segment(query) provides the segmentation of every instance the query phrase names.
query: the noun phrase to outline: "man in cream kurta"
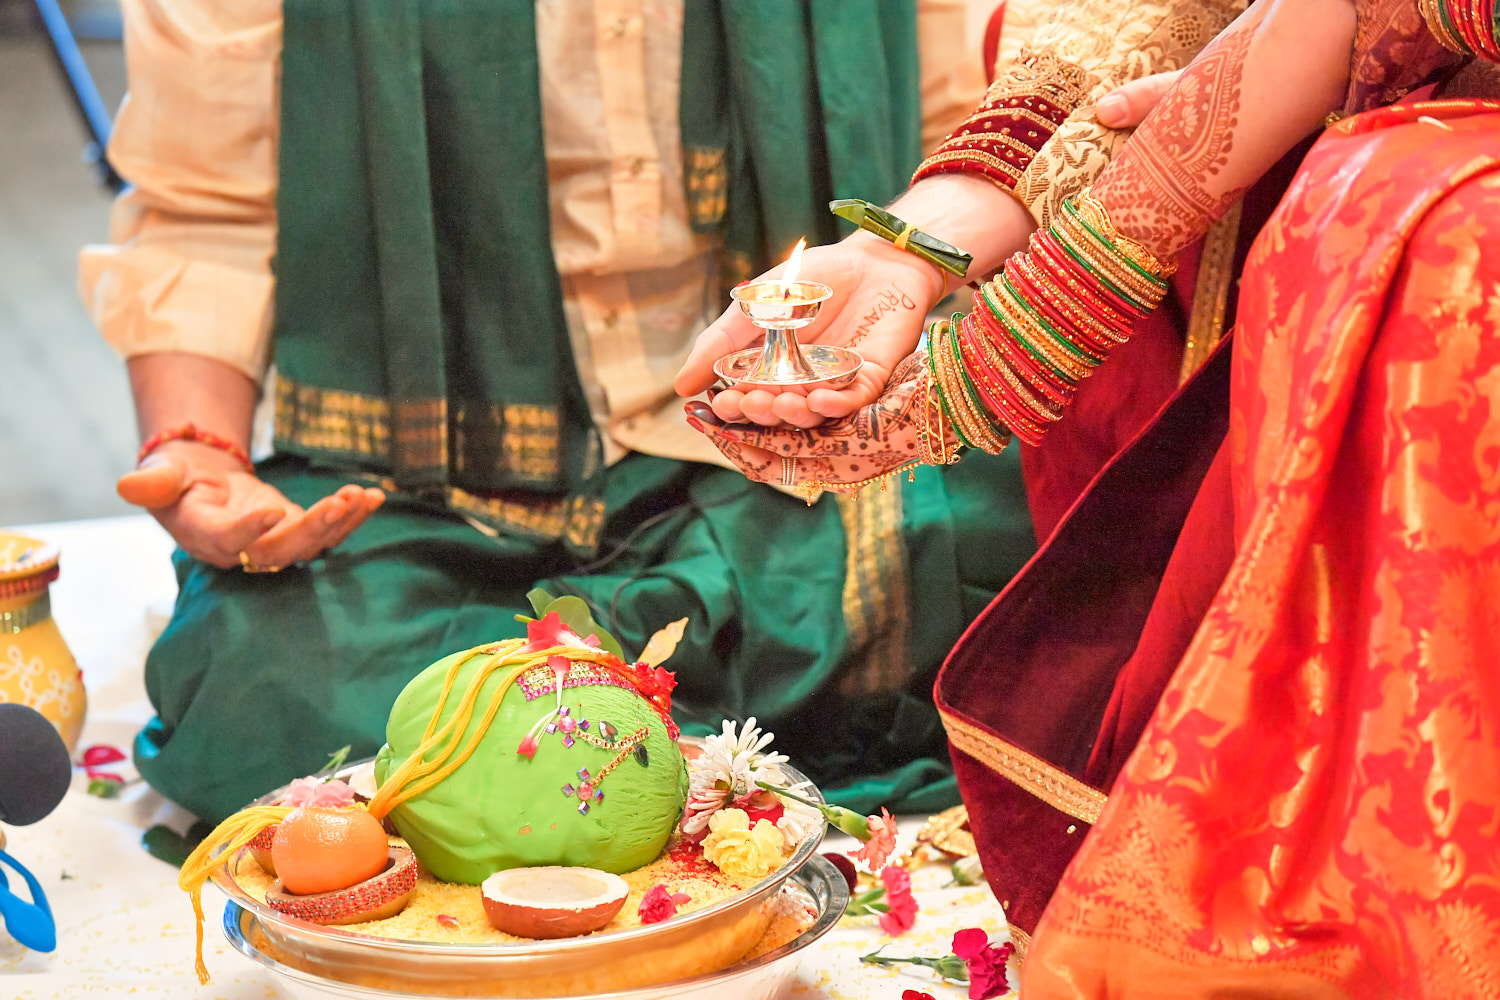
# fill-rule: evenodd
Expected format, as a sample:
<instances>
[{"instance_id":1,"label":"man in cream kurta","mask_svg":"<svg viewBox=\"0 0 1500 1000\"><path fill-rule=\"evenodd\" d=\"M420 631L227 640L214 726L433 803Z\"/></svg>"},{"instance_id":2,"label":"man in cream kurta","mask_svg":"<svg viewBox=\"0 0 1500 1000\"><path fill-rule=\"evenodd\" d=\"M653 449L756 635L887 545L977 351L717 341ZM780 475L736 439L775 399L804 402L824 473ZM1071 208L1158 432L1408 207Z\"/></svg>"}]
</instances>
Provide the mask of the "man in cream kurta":
<instances>
[{"instance_id":1,"label":"man in cream kurta","mask_svg":"<svg viewBox=\"0 0 1500 1000\"><path fill-rule=\"evenodd\" d=\"M554 255L564 284L565 312L582 380L611 463L629 451L727 465L718 451L685 424L670 385L694 338L722 309L714 239L694 234L688 223L678 122L682 0L548 0L537 5L537 36ZM279 0L237 0L232 5L195 0L124 0L130 93L121 109L110 146L111 161L132 186L116 203L110 244L86 247L81 254L81 291L103 335L125 357L176 350L219 359L259 382L270 366L277 179ZM978 61L965 45L967 0L923 0L918 4L924 147L931 148L970 111L984 86Z\"/></svg>"},{"instance_id":2,"label":"man in cream kurta","mask_svg":"<svg viewBox=\"0 0 1500 1000\"><path fill-rule=\"evenodd\" d=\"M716 728L723 717L758 715L828 790L850 805L937 808L955 800L927 687L940 654L1034 545L1016 470L988 478L973 462L953 484L938 478L866 499L807 506L723 471L721 455L685 425L670 383L697 334L722 306L718 241L691 228L678 119L685 8L682 2L549 0L534 7L549 222L567 336L609 470L600 509L622 514L603 521L604 555L561 558L537 540L535 507L466 494L470 507L399 491L353 467L310 467L281 449L250 476L203 442L168 441L121 485L168 526L181 545L179 610L147 663L147 685L161 718L137 740L136 759L152 784L202 815L217 816L323 760L331 741L374 752L385 710L405 679L442 654L513 632L525 591L537 579L586 598L629 649L672 618L693 620L678 656L678 716L687 731ZM129 360L144 437L190 420L225 435L224 399L246 394L243 417L272 360L277 311L278 195L290 190L280 177L283 22L278 0L124 0L130 91L111 144L112 161L134 186L117 203L112 244L83 250L81 288L105 337ZM963 56L963 0L919 0L917 11L923 139L930 147L965 116L982 88L977 60ZM182 463L215 464L210 493L270 492L269 530L241 519L190 523L180 515L186 472L169 492L140 490L140 480ZM206 767L222 747L253 745L230 772ZM985 556L958 534L986 532ZM550 520L551 540L577 540ZM857 38L837 54L864 58ZM241 573L274 565L285 569L272 576ZM296 272L282 273L282 305Z\"/></svg>"}]
</instances>

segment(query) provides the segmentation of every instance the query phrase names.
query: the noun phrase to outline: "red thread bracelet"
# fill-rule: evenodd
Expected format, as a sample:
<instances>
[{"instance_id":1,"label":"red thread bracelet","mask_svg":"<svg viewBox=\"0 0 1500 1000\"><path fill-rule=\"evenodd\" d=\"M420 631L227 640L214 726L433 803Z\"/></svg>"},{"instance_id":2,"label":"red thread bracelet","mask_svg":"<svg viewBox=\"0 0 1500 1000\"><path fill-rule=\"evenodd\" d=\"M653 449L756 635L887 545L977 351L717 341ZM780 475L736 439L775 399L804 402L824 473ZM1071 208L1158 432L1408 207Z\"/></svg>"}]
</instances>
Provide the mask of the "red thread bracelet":
<instances>
[{"instance_id":1,"label":"red thread bracelet","mask_svg":"<svg viewBox=\"0 0 1500 1000\"><path fill-rule=\"evenodd\" d=\"M200 430L191 422L180 426L159 432L144 442L137 455L137 466L154 451L167 442L175 440L194 441L216 448L229 454L241 463L246 472L254 474L254 466L245 450L233 442L209 431Z\"/></svg>"}]
</instances>

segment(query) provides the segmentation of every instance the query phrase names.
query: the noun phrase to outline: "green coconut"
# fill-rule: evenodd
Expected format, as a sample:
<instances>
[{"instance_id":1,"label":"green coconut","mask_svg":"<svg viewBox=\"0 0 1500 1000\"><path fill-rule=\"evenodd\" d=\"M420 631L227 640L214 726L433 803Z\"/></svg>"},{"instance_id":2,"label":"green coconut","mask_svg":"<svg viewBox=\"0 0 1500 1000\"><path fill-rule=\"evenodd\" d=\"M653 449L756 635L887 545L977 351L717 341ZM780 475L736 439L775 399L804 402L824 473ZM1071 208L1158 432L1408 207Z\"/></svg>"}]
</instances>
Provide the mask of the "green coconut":
<instances>
[{"instance_id":1,"label":"green coconut","mask_svg":"<svg viewBox=\"0 0 1500 1000\"><path fill-rule=\"evenodd\" d=\"M543 865L586 866L621 875L658 858L677 822L686 798L688 783L684 756L654 707L634 690L602 685L565 688L562 700L574 720L588 719L595 735L607 721L623 739L645 726L645 753L631 753L599 785L604 799L590 801L587 813L579 812L580 800L563 789L580 785L580 768L595 776L618 755L581 740L566 748L561 733L543 733L531 760L516 751L539 718L556 706L556 695L544 695L529 703L520 684L513 684L502 700L499 711L471 757L440 783L394 808L389 817L421 861L439 880L474 885L502 869ZM395 701L387 725L387 743L376 759L375 778L379 785L413 753L422 740L452 664L465 658L439 723L451 718L475 674L491 657L464 652L439 660L414 678ZM500 669L484 681L469 725L460 738L460 747L469 743L506 671Z\"/></svg>"}]
</instances>

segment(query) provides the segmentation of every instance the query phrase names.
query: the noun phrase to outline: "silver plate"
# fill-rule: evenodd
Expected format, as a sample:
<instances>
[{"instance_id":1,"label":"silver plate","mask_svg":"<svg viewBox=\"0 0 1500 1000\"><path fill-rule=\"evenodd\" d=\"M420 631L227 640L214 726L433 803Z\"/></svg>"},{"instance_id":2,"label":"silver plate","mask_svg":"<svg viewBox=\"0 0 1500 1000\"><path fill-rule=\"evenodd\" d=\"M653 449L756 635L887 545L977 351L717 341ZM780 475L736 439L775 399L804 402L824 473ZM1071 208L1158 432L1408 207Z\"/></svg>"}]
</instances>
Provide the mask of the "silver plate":
<instances>
[{"instance_id":1,"label":"silver plate","mask_svg":"<svg viewBox=\"0 0 1500 1000\"><path fill-rule=\"evenodd\" d=\"M803 893L815 906L817 915L813 924L791 942L752 960L697 977L631 989L575 995L557 1000L772 1000L783 996L796 971L799 953L829 931L843 915L850 899L846 881L834 866L822 857L813 856L792 875L781 891ZM289 1000L395 1000L430 997L417 981L406 991L354 985L283 964L257 948L250 939L261 920L233 901L226 904L223 920L224 935L234 948L272 974L278 992ZM468 982L469 996L512 996L487 991L483 983L507 975L502 966L476 967L477 978Z\"/></svg>"},{"instance_id":2,"label":"silver plate","mask_svg":"<svg viewBox=\"0 0 1500 1000\"><path fill-rule=\"evenodd\" d=\"M782 885L814 857L827 829L821 822L779 869L732 897L661 923L569 939L472 945L420 942L380 937L313 923L284 915L247 894L222 868L214 872L214 882L237 905L255 916L268 940L302 967L335 980L351 981L370 971L412 984L412 992L421 995L464 995L461 986L479 976L489 979L504 977L511 996L554 996L559 979L591 982L602 979L631 987L649 985L654 955L658 966L684 945L695 941L699 951L719 941L731 949L749 925L760 919ZM255 805L273 804L286 792L285 786L255 801ZM781 765L790 785L807 780L797 769ZM811 800L824 801L818 789L810 784L802 793ZM341 778L366 763L360 761L337 772ZM701 742L693 737L682 737L684 745ZM725 960L726 965L738 958L737 952Z\"/></svg>"},{"instance_id":3,"label":"silver plate","mask_svg":"<svg viewBox=\"0 0 1500 1000\"><path fill-rule=\"evenodd\" d=\"M834 346L811 344L799 346L801 353L812 371L812 376L807 378L788 378L776 381L763 381L750 376L762 357L762 347L755 347L736 352L719 359L713 366L715 374L736 388L743 389L766 387L794 388L804 391L820 388L836 389L851 384L864 364L864 358L856 351Z\"/></svg>"}]
</instances>

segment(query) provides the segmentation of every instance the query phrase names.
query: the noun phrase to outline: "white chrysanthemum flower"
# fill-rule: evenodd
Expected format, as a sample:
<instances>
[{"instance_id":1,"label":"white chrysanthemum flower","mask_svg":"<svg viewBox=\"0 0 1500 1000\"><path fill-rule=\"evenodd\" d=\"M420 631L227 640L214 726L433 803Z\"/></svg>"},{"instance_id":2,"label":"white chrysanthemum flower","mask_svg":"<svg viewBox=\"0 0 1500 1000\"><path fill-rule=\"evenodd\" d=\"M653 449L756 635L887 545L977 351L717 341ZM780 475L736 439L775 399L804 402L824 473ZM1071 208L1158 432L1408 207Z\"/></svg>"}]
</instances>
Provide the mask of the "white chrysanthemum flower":
<instances>
[{"instance_id":1,"label":"white chrysanthemum flower","mask_svg":"<svg viewBox=\"0 0 1500 1000\"><path fill-rule=\"evenodd\" d=\"M823 821L822 814L814 807L787 797L780 797L784 811L782 817L775 823L783 836L786 850L790 852L818 827ZM787 791L806 797L811 790L813 783L804 780L790 786Z\"/></svg>"},{"instance_id":2,"label":"white chrysanthemum flower","mask_svg":"<svg viewBox=\"0 0 1500 1000\"><path fill-rule=\"evenodd\" d=\"M782 785L786 779L780 765L790 759L777 752L764 752L774 737L772 733L762 733L752 716L741 729L732 721L724 721L722 732L705 738L699 756L688 762L690 781L682 828L687 833L694 834L706 827L710 816L728 802L759 790L758 782Z\"/></svg>"}]
</instances>

